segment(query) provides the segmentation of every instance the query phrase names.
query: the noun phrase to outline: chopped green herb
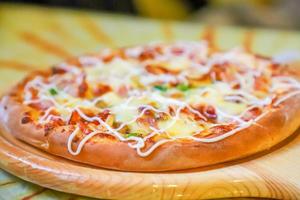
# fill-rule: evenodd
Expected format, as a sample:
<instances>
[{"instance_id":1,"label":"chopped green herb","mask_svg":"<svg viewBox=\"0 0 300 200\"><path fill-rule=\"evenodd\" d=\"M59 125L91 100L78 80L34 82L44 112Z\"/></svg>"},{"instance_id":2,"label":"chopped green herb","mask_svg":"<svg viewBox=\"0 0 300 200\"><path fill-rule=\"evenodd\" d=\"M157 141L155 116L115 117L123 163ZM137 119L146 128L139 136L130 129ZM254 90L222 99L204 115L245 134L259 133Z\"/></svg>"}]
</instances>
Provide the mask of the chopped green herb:
<instances>
[{"instance_id":1,"label":"chopped green herb","mask_svg":"<svg viewBox=\"0 0 300 200\"><path fill-rule=\"evenodd\" d=\"M184 91L182 92L189 90L190 89L189 85L183 84L179 84L179 86L178 84L176 88L179 90Z\"/></svg>"},{"instance_id":2,"label":"chopped green herb","mask_svg":"<svg viewBox=\"0 0 300 200\"><path fill-rule=\"evenodd\" d=\"M154 89L156 89L164 92L168 90L167 86L161 85L158 85L154 86Z\"/></svg>"},{"instance_id":3,"label":"chopped green herb","mask_svg":"<svg viewBox=\"0 0 300 200\"><path fill-rule=\"evenodd\" d=\"M140 134L136 133L129 133L125 135L125 138L134 137L136 137Z\"/></svg>"},{"instance_id":4,"label":"chopped green herb","mask_svg":"<svg viewBox=\"0 0 300 200\"><path fill-rule=\"evenodd\" d=\"M58 93L56 89L52 88L50 88L49 91L49 93L53 96L57 95Z\"/></svg>"}]
</instances>

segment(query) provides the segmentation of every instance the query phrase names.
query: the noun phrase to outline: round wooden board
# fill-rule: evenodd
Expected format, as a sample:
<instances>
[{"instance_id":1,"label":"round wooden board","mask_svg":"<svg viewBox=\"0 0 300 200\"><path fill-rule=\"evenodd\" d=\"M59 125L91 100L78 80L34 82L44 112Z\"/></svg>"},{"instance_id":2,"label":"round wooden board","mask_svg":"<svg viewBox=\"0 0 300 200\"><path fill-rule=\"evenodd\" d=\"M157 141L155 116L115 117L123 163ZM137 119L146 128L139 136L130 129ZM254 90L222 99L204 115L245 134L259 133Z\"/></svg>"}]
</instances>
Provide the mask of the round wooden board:
<instances>
[{"instance_id":1,"label":"round wooden board","mask_svg":"<svg viewBox=\"0 0 300 200\"><path fill-rule=\"evenodd\" d=\"M297 157L300 150L300 138L299 133L295 133L294 135L271 152L266 152L262 155L258 155L233 163L228 163L217 166L205 168L174 172L156 173L141 173L116 171L92 167L47 154L18 140L7 134L2 132L0 135L0 167L13 174L23 179L45 187L65 192L92 197L111 199L200 199L234 197L261 197L285 199L296 199L300 198L299 165Z\"/></svg>"},{"instance_id":2,"label":"round wooden board","mask_svg":"<svg viewBox=\"0 0 300 200\"><path fill-rule=\"evenodd\" d=\"M285 199L300 199L300 136L295 135L275 150L237 162L206 168L170 173L127 173L90 167L55 157L35 149L3 133L0 133L0 168L5 170L25 180L50 188L71 193L103 198L124 199L191 199L237 197L261 197ZM88 52L94 52L104 47L134 45L154 41L197 40L205 38L210 39L213 44L221 49L225 49L241 45L249 50L266 55L275 55L296 50L300 51L300 34L296 32L206 26L196 23L184 23L168 21L155 21L121 16L55 9L18 5L0 4L0 25L1 29L0 34L0 93L5 91L27 74L31 70L42 69L72 56ZM24 195L32 197L32 193L39 194L46 189L40 188L30 190L25 188L29 185L26 181L17 187L13 187L10 181L5 178L0 181L0 199L22 199ZM51 195L47 193L34 199L72 199L67 195L60 194ZM16 198L10 196L10 191L16 194Z\"/></svg>"}]
</instances>

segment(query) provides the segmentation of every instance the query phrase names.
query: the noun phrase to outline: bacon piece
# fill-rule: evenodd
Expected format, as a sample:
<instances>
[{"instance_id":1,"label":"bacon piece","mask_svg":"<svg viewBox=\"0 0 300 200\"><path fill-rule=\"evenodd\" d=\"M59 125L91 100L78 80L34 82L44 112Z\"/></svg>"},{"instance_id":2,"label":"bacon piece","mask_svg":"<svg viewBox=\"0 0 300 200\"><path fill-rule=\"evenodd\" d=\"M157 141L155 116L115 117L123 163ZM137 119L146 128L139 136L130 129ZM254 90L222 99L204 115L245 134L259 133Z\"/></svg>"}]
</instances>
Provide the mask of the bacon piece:
<instances>
[{"instance_id":1,"label":"bacon piece","mask_svg":"<svg viewBox=\"0 0 300 200\"><path fill-rule=\"evenodd\" d=\"M201 136L205 138L212 138L217 136L222 135L234 129L237 126L234 124L227 124L223 125L218 125L210 128L206 130L202 131L195 136L196 137L201 137Z\"/></svg>"},{"instance_id":2,"label":"bacon piece","mask_svg":"<svg viewBox=\"0 0 300 200\"><path fill-rule=\"evenodd\" d=\"M137 122L145 126L157 127L155 113L153 110L146 110L144 113L144 115L137 119ZM139 111L142 112L143 112L144 108L145 110L146 108L142 106L142 107L139 108Z\"/></svg>"},{"instance_id":3,"label":"bacon piece","mask_svg":"<svg viewBox=\"0 0 300 200\"><path fill-rule=\"evenodd\" d=\"M265 55L254 54L255 57L259 59L268 61L272 61L270 57L264 56Z\"/></svg>"},{"instance_id":4,"label":"bacon piece","mask_svg":"<svg viewBox=\"0 0 300 200\"><path fill-rule=\"evenodd\" d=\"M158 63L154 63L146 65L145 69L146 69L149 73L157 75L164 74L169 74L176 75L181 72L179 71L177 71L164 68L164 66L162 64Z\"/></svg>"},{"instance_id":5,"label":"bacon piece","mask_svg":"<svg viewBox=\"0 0 300 200\"><path fill-rule=\"evenodd\" d=\"M209 105L208 106L207 105L203 111L203 113L207 118L212 119L216 119L217 117L217 115L214 107Z\"/></svg>"},{"instance_id":6,"label":"bacon piece","mask_svg":"<svg viewBox=\"0 0 300 200\"><path fill-rule=\"evenodd\" d=\"M171 49L171 52L175 55L182 55L184 51L183 49L178 47L175 47Z\"/></svg>"},{"instance_id":7,"label":"bacon piece","mask_svg":"<svg viewBox=\"0 0 300 200\"><path fill-rule=\"evenodd\" d=\"M33 103L28 104L28 106L29 106L35 109L43 111L47 110L49 108L54 105L51 101L47 100L44 100L39 102Z\"/></svg>"},{"instance_id":8,"label":"bacon piece","mask_svg":"<svg viewBox=\"0 0 300 200\"><path fill-rule=\"evenodd\" d=\"M25 116L21 119L21 123L24 124L25 124L29 123L33 121L30 116L27 115Z\"/></svg>"},{"instance_id":9,"label":"bacon piece","mask_svg":"<svg viewBox=\"0 0 300 200\"><path fill-rule=\"evenodd\" d=\"M46 125L45 123L44 130L44 135L46 136L50 134L51 132L55 127L52 123L47 123Z\"/></svg>"},{"instance_id":10,"label":"bacon piece","mask_svg":"<svg viewBox=\"0 0 300 200\"><path fill-rule=\"evenodd\" d=\"M284 67L281 67L283 66L277 63L273 63L270 65L270 69L271 67L272 71L277 72Z\"/></svg>"},{"instance_id":11,"label":"bacon piece","mask_svg":"<svg viewBox=\"0 0 300 200\"><path fill-rule=\"evenodd\" d=\"M109 110L105 110L102 112L97 114L97 117L101 118L103 121L106 121L110 114L111 114Z\"/></svg>"},{"instance_id":12,"label":"bacon piece","mask_svg":"<svg viewBox=\"0 0 300 200\"><path fill-rule=\"evenodd\" d=\"M193 87L197 87L202 85L206 83L209 83L207 84L211 83L211 79L212 79L210 75L208 74L203 74L195 76L193 73L192 75L190 75L187 77L190 85Z\"/></svg>"},{"instance_id":13,"label":"bacon piece","mask_svg":"<svg viewBox=\"0 0 300 200\"><path fill-rule=\"evenodd\" d=\"M163 54L163 50L161 46L156 46L155 45L154 50L157 54Z\"/></svg>"},{"instance_id":14,"label":"bacon piece","mask_svg":"<svg viewBox=\"0 0 300 200\"><path fill-rule=\"evenodd\" d=\"M232 89L240 89L241 88L241 84L236 82L237 83L233 83L231 86Z\"/></svg>"},{"instance_id":15,"label":"bacon piece","mask_svg":"<svg viewBox=\"0 0 300 200\"><path fill-rule=\"evenodd\" d=\"M54 118L50 120L53 121L51 122L57 126L63 126L67 124L61 119L59 118Z\"/></svg>"},{"instance_id":16,"label":"bacon piece","mask_svg":"<svg viewBox=\"0 0 300 200\"><path fill-rule=\"evenodd\" d=\"M88 85L86 81L86 79L85 75L82 79L82 80L79 86L78 87L78 96L83 98L83 96L84 98L88 90Z\"/></svg>"},{"instance_id":17,"label":"bacon piece","mask_svg":"<svg viewBox=\"0 0 300 200\"><path fill-rule=\"evenodd\" d=\"M144 61L144 60L153 59L155 58L155 51L152 49L147 49L143 51L139 56L139 60Z\"/></svg>"},{"instance_id":18,"label":"bacon piece","mask_svg":"<svg viewBox=\"0 0 300 200\"><path fill-rule=\"evenodd\" d=\"M68 122L69 125L73 125L77 124L77 122L81 121L81 117L77 111L73 111L70 118Z\"/></svg>"},{"instance_id":19,"label":"bacon piece","mask_svg":"<svg viewBox=\"0 0 300 200\"><path fill-rule=\"evenodd\" d=\"M65 122L61 119L52 119L51 122L48 123L44 125L44 135L46 136L50 134L54 129L65 125Z\"/></svg>"},{"instance_id":20,"label":"bacon piece","mask_svg":"<svg viewBox=\"0 0 300 200\"><path fill-rule=\"evenodd\" d=\"M181 92L175 92L177 93L173 93L169 96L176 99L178 99L184 97L184 94Z\"/></svg>"},{"instance_id":21,"label":"bacon piece","mask_svg":"<svg viewBox=\"0 0 300 200\"><path fill-rule=\"evenodd\" d=\"M127 86L125 85L123 85L119 87L117 91L117 94L121 96L122 97L126 97L128 93L129 90Z\"/></svg>"},{"instance_id":22,"label":"bacon piece","mask_svg":"<svg viewBox=\"0 0 300 200\"><path fill-rule=\"evenodd\" d=\"M96 114L95 115L92 111L86 110L81 109L81 110L86 116L91 117L99 117L101 120L106 121L106 120L110 114L110 111L108 110L104 110L103 112ZM70 118L68 122L69 125L74 125L78 123L79 122L87 122L86 120L82 118L76 110L74 111L73 111ZM90 122L91 123L96 124L94 125L98 125L100 124L97 120Z\"/></svg>"},{"instance_id":23,"label":"bacon piece","mask_svg":"<svg viewBox=\"0 0 300 200\"><path fill-rule=\"evenodd\" d=\"M45 115L45 110L39 113L40 117L41 116L47 117L51 115L52 116L60 116L60 113L57 111L52 109L48 114L47 116L43 116ZM57 118L52 118L54 119L51 118L52 121L56 121L60 119Z\"/></svg>"},{"instance_id":24,"label":"bacon piece","mask_svg":"<svg viewBox=\"0 0 300 200\"><path fill-rule=\"evenodd\" d=\"M247 121L248 121L255 118L261 114L262 112L262 111L259 107L255 107L251 109L246 112L241 118L242 120Z\"/></svg>"},{"instance_id":25,"label":"bacon piece","mask_svg":"<svg viewBox=\"0 0 300 200\"><path fill-rule=\"evenodd\" d=\"M200 113L209 121L214 121L218 118L217 117L216 111L214 107L210 105L204 105L202 104L197 106L193 109L197 110ZM194 114L195 121L196 120L202 120L200 119L204 120L198 115Z\"/></svg>"},{"instance_id":26,"label":"bacon piece","mask_svg":"<svg viewBox=\"0 0 300 200\"><path fill-rule=\"evenodd\" d=\"M87 134L92 131L90 129L88 126L88 122L81 117L77 111L73 111L69 120L68 124L71 125L78 125L79 127L82 132L83 133Z\"/></svg>"},{"instance_id":27,"label":"bacon piece","mask_svg":"<svg viewBox=\"0 0 300 200\"><path fill-rule=\"evenodd\" d=\"M79 58L78 57L75 57L71 58L66 61L67 63L68 64L73 66L82 67L82 65Z\"/></svg>"},{"instance_id":28,"label":"bacon piece","mask_svg":"<svg viewBox=\"0 0 300 200\"><path fill-rule=\"evenodd\" d=\"M148 72L156 75L162 74L166 74L170 71L166 69L161 66L160 66L157 64L148 64L145 68Z\"/></svg>"},{"instance_id":29,"label":"bacon piece","mask_svg":"<svg viewBox=\"0 0 300 200\"><path fill-rule=\"evenodd\" d=\"M89 141L89 142L93 142L99 138L104 139L105 138L113 141L117 141L118 139L113 135L108 134L99 132L99 133L92 138L94 139Z\"/></svg>"},{"instance_id":30,"label":"bacon piece","mask_svg":"<svg viewBox=\"0 0 300 200\"><path fill-rule=\"evenodd\" d=\"M237 126L233 124L228 124L226 125L221 125L215 126L209 129L210 134L214 134L212 135L211 136L213 137L224 134L232 130Z\"/></svg>"},{"instance_id":31,"label":"bacon piece","mask_svg":"<svg viewBox=\"0 0 300 200\"><path fill-rule=\"evenodd\" d=\"M268 80L265 76L261 75L259 76L255 76L254 81L254 89L259 91L268 92L269 87Z\"/></svg>"},{"instance_id":32,"label":"bacon piece","mask_svg":"<svg viewBox=\"0 0 300 200\"><path fill-rule=\"evenodd\" d=\"M289 73L288 66L286 65L284 65L276 63L271 63L273 64L270 64L269 68L270 68L272 72L272 76L288 75L289 75Z\"/></svg>"},{"instance_id":33,"label":"bacon piece","mask_svg":"<svg viewBox=\"0 0 300 200\"><path fill-rule=\"evenodd\" d=\"M92 130L89 125L90 124L96 125L97 126L101 124L97 120L91 121L92 122L86 120L82 118L76 110L74 111L73 111L70 118L68 122L69 125L78 125L83 134L88 134L93 131ZM82 110L86 116L91 117L96 116L94 117L98 117L105 122L110 115L110 114L109 110L105 110L102 112L95 115L92 112L85 110L84 111Z\"/></svg>"},{"instance_id":34,"label":"bacon piece","mask_svg":"<svg viewBox=\"0 0 300 200\"><path fill-rule=\"evenodd\" d=\"M91 127L90 129L87 122L85 122L79 121L78 124L79 128L81 131L83 133L87 135L88 134L93 131L91 129Z\"/></svg>"},{"instance_id":35,"label":"bacon piece","mask_svg":"<svg viewBox=\"0 0 300 200\"><path fill-rule=\"evenodd\" d=\"M65 69L58 67L52 67L51 69L52 75L61 74L63 74L67 72Z\"/></svg>"},{"instance_id":36,"label":"bacon piece","mask_svg":"<svg viewBox=\"0 0 300 200\"><path fill-rule=\"evenodd\" d=\"M174 116L176 112L176 109L174 107L170 106L168 106L168 111L170 114L170 115ZM183 110L184 110L184 109L183 108Z\"/></svg>"},{"instance_id":37,"label":"bacon piece","mask_svg":"<svg viewBox=\"0 0 300 200\"><path fill-rule=\"evenodd\" d=\"M137 119L137 123L144 125L149 127L149 126L153 127L157 127L156 121L155 118L148 116L145 116L141 117Z\"/></svg>"},{"instance_id":38,"label":"bacon piece","mask_svg":"<svg viewBox=\"0 0 300 200\"><path fill-rule=\"evenodd\" d=\"M36 89L32 87L31 88L30 86L29 91L31 95L31 99L33 99L33 100L38 98L38 93L40 92Z\"/></svg>"},{"instance_id":39,"label":"bacon piece","mask_svg":"<svg viewBox=\"0 0 300 200\"><path fill-rule=\"evenodd\" d=\"M110 62L117 57L119 57L123 59L126 59L126 56L124 50L120 49L122 50L117 50L113 52L108 55L102 56L102 61L106 63Z\"/></svg>"},{"instance_id":40,"label":"bacon piece","mask_svg":"<svg viewBox=\"0 0 300 200\"><path fill-rule=\"evenodd\" d=\"M230 63L224 63L222 64L217 64L215 65L211 68L209 73L212 79L215 80L219 81L230 82L235 80L235 78L234 74L236 74L231 70L233 69L230 65Z\"/></svg>"},{"instance_id":41,"label":"bacon piece","mask_svg":"<svg viewBox=\"0 0 300 200\"><path fill-rule=\"evenodd\" d=\"M115 57L115 55L113 54L109 54L111 55L108 55L102 58L102 61L106 63L111 62Z\"/></svg>"},{"instance_id":42,"label":"bacon piece","mask_svg":"<svg viewBox=\"0 0 300 200\"><path fill-rule=\"evenodd\" d=\"M97 84L95 88L93 90L93 94L96 96L101 96L106 93L112 90L110 86L105 84L99 84L101 83Z\"/></svg>"}]
</instances>

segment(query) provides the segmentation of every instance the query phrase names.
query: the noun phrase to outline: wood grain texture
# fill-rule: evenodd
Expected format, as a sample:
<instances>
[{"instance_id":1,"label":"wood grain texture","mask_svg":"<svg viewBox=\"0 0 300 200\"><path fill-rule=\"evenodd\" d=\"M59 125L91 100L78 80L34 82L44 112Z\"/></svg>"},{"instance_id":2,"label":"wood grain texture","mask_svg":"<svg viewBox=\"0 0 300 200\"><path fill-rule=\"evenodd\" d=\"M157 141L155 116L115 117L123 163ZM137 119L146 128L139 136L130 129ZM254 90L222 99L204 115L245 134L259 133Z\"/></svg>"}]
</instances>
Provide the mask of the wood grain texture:
<instances>
[{"instance_id":1,"label":"wood grain texture","mask_svg":"<svg viewBox=\"0 0 300 200\"><path fill-rule=\"evenodd\" d=\"M300 178L298 163L295 157L300 151L300 139L299 132L275 149L262 155L257 156L238 161L211 167L183 171L160 173L133 173L116 171L97 168L65 160L45 153L17 140L8 134L1 132L0 139L0 167L13 174L23 179L40 185L49 188L65 192L93 197L109 199L198 199L233 197L257 197L287 199L296 199L300 198L300 186L299 182ZM9 185L15 183L12 181L1 183L1 186ZM274 173L271 166L276 166L278 173ZM283 158L281 162L277 161L278 157ZM286 166L291 167L287 173Z\"/></svg>"},{"instance_id":2,"label":"wood grain texture","mask_svg":"<svg viewBox=\"0 0 300 200\"><path fill-rule=\"evenodd\" d=\"M269 152L239 161L206 168L168 173L128 173L94 168L49 155L19 141L4 133L0 133L0 167L5 170L25 180L36 183L32 184L21 180L0 170L0 199L89 199L51 190L51 189L94 197L120 199L191 199L237 197L254 197L294 199L300 199L300 137L298 133L278 147ZM0 4L0 92L4 92L25 75L27 71L44 68L61 61L63 58L88 52L94 52L104 47L133 45L153 41L194 40L206 38L214 48L228 48L239 45L250 51L272 55L291 50L300 50L300 34L295 32L277 32L265 30L248 30L224 27L211 27L193 23L159 22L126 17L56 9L45 9L36 7L18 6L7 4Z\"/></svg>"}]
</instances>

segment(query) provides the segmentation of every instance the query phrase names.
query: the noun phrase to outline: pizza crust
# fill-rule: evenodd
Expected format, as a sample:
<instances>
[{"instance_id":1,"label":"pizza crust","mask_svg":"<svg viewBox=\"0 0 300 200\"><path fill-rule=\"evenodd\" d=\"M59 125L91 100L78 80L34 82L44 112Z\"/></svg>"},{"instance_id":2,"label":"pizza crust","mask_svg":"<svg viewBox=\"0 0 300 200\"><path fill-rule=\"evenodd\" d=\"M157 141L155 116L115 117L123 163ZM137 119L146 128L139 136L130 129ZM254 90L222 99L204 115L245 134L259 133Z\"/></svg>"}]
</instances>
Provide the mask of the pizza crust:
<instances>
[{"instance_id":1,"label":"pizza crust","mask_svg":"<svg viewBox=\"0 0 300 200\"><path fill-rule=\"evenodd\" d=\"M211 165L241 158L269 149L292 134L300 126L300 93L292 98L287 99L276 108L274 108L256 123L247 128L240 131L229 137L214 143L204 143L191 140L178 140L166 143L158 147L153 153L146 157L141 157L137 154L135 149L130 148L126 143L106 138L95 141L92 139L85 144L80 154L76 156L71 155L68 151L67 144L69 133L63 133L59 128L46 136L42 128L39 129L34 125L30 123L26 124L21 123L23 115L29 108L19 103L12 96L4 96L1 101L0 106L0 125L1 129L28 143L49 153L76 161L100 167L119 170L132 171L159 171L178 170L201 167Z\"/></svg>"}]
</instances>

